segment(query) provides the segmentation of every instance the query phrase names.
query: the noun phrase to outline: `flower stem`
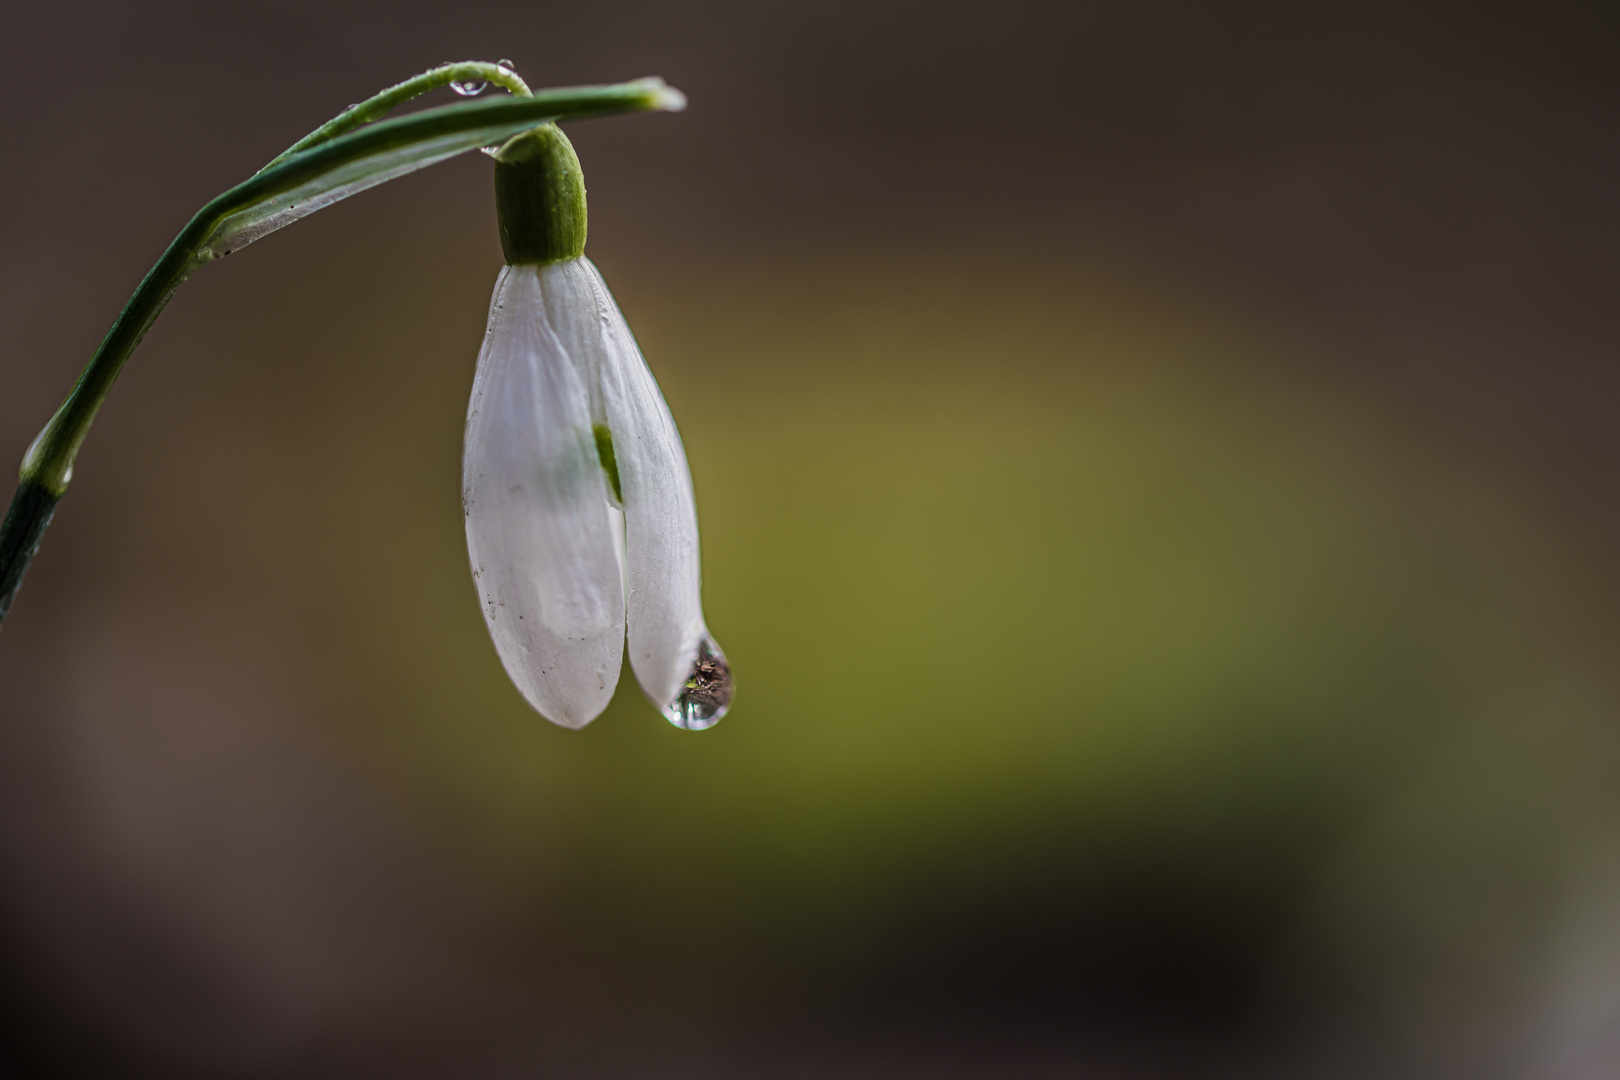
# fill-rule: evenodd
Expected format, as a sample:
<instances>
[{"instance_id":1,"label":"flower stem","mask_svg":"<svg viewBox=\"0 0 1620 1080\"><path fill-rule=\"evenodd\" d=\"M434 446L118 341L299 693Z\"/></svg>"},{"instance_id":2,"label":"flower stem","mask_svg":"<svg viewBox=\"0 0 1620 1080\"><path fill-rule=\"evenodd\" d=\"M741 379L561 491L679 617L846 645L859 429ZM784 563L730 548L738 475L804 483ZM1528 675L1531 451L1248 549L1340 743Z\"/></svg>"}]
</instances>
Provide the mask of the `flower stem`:
<instances>
[{"instance_id":1,"label":"flower stem","mask_svg":"<svg viewBox=\"0 0 1620 1080\"><path fill-rule=\"evenodd\" d=\"M24 480L19 485L0 529L0 622L4 619L21 584L22 579L50 521L60 497L36 482Z\"/></svg>"},{"instance_id":2,"label":"flower stem","mask_svg":"<svg viewBox=\"0 0 1620 1080\"><path fill-rule=\"evenodd\" d=\"M554 124L544 124L510 140L494 155L497 219L504 256L508 265L530 264L541 265L576 258L583 254L587 233L587 210L586 193L579 161L567 136Z\"/></svg>"},{"instance_id":3,"label":"flower stem","mask_svg":"<svg viewBox=\"0 0 1620 1080\"><path fill-rule=\"evenodd\" d=\"M325 124L251 178L210 201L185 226L141 282L60 407L28 449L20 469L19 486L0 530L0 622L8 611L53 512L71 480L74 458L97 412L124 365L174 293L199 266L213 257L206 246L224 220L339 174L352 186L354 177L363 176L369 161L384 163L401 150L458 136L473 138L467 148L501 141L541 123L682 106L680 95L655 79L606 86L563 88L530 94L515 74L494 64L448 64L395 86ZM466 102L353 128L394 105L452 80L472 77L523 89L524 96ZM377 165L383 179L396 175Z\"/></svg>"},{"instance_id":4,"label":"flower stem","mask_svg":"<svg viewBox=\"0 0 1620 1080\"><path fill-rule=\"evenodd\" d=\"M269 169L292 155L340 136L368 122L382 118L396 106L428 92L455 82L485 81L500 87L517 97L531 97L531 90L514 71L501 65L482 62L460 62L448 64L429 70L386 89L363 102L353 105L295 143L264 168Z\"/></svg>"}]
</instances>

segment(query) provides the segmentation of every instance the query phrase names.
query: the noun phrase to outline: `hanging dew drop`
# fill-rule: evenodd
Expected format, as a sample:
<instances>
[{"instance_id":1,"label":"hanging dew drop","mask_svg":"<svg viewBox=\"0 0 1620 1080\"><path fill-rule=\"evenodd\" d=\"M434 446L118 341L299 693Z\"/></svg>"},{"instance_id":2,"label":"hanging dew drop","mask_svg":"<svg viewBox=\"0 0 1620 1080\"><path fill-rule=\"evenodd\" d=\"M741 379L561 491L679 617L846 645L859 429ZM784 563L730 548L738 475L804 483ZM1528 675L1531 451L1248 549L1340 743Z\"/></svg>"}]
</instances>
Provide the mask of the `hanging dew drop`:
<instances>
[{"instance_id":1,"label":"hanging dew drop","mask_svg":"<svg viewBox=\"0 0 1620 1080\"><path fill-rule=\"evenodd\" d=\"M488 80L452 80L449 85L452 90L460 96L469 97L476 96L482 93L489 85Z\"/></svg>"},{"instance_id":2,"label":"hanging dew drop","mask_svg":"<svg viewBox=\"0 0 1620 1080\"><path fill-rule=\"evenodd\" d=\"M706 634L700 643L692 666L676 697L660 710L673 725L686 730L704 730L711 727L726 715L733 696L734 684L731 670L723 653L713 638Z\"/></svg>"}]
</instances>

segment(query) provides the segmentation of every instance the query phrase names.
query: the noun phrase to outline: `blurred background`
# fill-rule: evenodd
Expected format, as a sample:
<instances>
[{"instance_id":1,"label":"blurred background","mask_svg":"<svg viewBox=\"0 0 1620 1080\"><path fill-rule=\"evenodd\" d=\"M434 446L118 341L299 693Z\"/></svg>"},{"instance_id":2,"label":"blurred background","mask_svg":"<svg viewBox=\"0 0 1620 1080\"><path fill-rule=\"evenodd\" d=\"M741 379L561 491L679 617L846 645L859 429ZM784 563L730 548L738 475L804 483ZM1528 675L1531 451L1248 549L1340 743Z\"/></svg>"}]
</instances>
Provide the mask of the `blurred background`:
<instances>
[{"instance_id":1,"label":"blurred background","mask_svg":"<svg viewBox=\"0 0 1620 1080\"><path fill-rule=\"evenodd\" d=\"M106 407L0 642L0 1048L11 1075L167 1077L1457 1077L1583 1080L1620 1075L1620 365L1620 26L1599 3L852 3L349 4L28 4L6 13L0 193L0 460L17 462L152 261L196 208L347 104L443 59L508 59L536 87L660 74L691 96L689 112L574 124L591 198L590 252L614 288L682 427L698 489L708 619L739 675L732 715L701 736L665 724L626 677L609 712L578 734L531 714L500 669L472 591L458 506L460 431L499 253L488 161L474 154L346 201L197 274L160 319Z\"/></svg>"}]
</instances>

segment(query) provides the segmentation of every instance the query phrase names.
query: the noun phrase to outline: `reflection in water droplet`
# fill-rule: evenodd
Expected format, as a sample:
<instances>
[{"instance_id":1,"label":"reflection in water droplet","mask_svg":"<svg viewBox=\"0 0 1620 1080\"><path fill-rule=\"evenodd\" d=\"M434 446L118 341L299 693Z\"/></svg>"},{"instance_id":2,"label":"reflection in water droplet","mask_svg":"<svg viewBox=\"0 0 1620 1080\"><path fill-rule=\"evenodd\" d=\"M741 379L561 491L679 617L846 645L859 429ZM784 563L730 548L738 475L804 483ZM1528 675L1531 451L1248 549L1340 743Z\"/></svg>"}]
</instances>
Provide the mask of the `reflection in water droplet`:
<instances>
[{"instance_id":1,"label":"reflection in water droplet","mask_svg":"<svg viewBox=\"0 0 1620 1080\"><path fill-rule=\"evenodd\" d=\"M488 80L480 80L476 81L470 80L462 81L452 80L449 85L454 92L462 96L476 96L483 92L489 85Z\"/></svg>"},{"instance_id":2,"label":"reflection in water droplet","mask_svg":"<svg viewBox=\"0 0 1620 1080\"><path fill-rule=\"evenodd\" d=\"M723 653L712 637L706 634L699 646L692 668L674 700L660 710L671 723L686 730L704 730L719 722L726 714L732 699L734 686L731 670Z\"/></svg>"}]
</instances>

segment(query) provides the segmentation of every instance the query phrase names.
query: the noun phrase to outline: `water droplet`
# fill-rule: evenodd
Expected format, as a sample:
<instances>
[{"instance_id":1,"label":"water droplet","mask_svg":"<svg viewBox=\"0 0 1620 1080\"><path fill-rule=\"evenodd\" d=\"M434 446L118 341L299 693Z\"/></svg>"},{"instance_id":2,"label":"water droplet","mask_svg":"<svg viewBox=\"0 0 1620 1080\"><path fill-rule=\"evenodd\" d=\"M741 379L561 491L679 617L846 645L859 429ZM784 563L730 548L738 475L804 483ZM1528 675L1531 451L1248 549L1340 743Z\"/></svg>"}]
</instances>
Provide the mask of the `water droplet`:
<instances>
[{"instance_id":1,"label":"water droplet","mask_svg":"<svg viewBox=\"0 0 1620 1080\"><path fill-rule=\"evenodd\" d=\"M696 657L685 681L674 699L661 710L672 724L685 730L704 730L711 727L724 717L732 700L734 685L731 670L723 653L711 635L706 635L699 645Z\"/></svg>"},{"instance_id":2,"label":"water droplet","mask_svg":"<svg viewBox=\"0 0 1620 1080\"><path fill-rule=\"evenodd\" d=\"M482 93L489 85L488 80L454 80L449 83L451 89L459 95L467 97L476 96Z\"/></svg>"},{"instance_id":3,"label":"water droplet","mask_svg":"<svg viewBox=\"0 0 1620 1080\"><path fill-rule=\"evenodd\" d=\"M513 61L509 59L501 59L497 61L498 66L499 66L515 73L515 65Z\"/></svg>"}]
</instances>

